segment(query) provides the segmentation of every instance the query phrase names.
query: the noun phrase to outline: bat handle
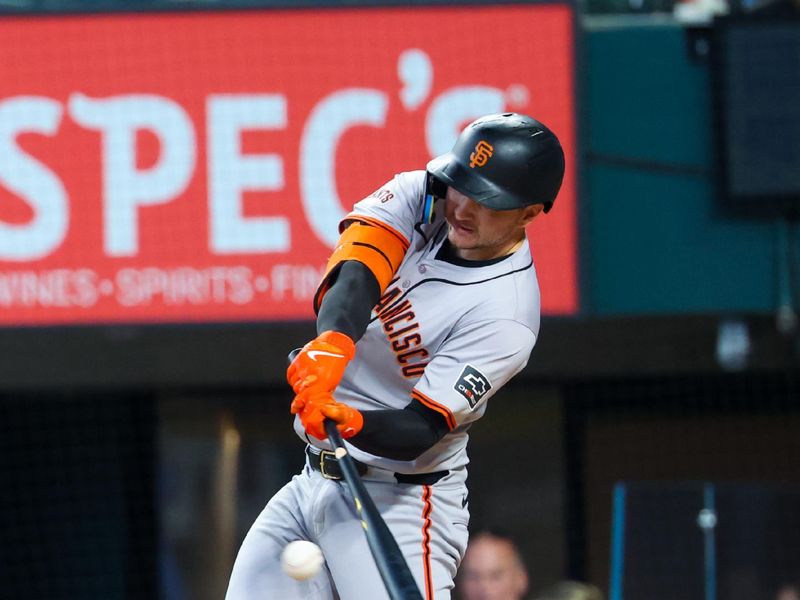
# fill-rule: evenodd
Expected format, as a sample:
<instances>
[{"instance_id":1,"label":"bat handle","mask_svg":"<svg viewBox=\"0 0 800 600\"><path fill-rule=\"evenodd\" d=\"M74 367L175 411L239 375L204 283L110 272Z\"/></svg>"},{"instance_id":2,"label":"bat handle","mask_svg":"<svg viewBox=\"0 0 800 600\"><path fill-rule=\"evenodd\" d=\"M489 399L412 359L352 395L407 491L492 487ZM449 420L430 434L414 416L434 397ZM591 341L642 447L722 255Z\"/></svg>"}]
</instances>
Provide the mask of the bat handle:
<instances>
[{"instance_id":1,"label":"bat handle","mask_svg":"<svg viewBox=\"0 0 800 600\"><path fill-rule=\"evenodd\" d=\"M287 357L288 364L291 364L302 350L302 348L296 348L290 352Z\"/></svg>"},{"instance_id":2,"label":"bat handle","mask_svg":"<svg viewBox=\"0 0 800 600\"><path fill-rule=\"evenodd\" d=\"M337 423L329 418L325 418L324 423L324 427L328 437L329 441L334 448L335 449L340 448L344 448L344 442L338 429L337 428Z\"/></svg>"}]
</instances>

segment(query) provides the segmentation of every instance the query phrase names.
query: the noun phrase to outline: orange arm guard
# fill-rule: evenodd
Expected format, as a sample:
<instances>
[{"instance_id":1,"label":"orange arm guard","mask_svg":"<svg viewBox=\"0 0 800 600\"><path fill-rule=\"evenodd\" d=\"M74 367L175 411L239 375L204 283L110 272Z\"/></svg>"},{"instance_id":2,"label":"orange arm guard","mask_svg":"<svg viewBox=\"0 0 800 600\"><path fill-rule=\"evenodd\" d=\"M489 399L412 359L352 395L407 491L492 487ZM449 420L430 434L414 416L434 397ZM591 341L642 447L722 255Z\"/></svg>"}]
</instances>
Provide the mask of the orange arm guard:
<instances>
[{"instance_id":1,"label":"orange arm guard","mask_svg":"<svg viewBox=\"0 0 800 600\"><path fill-rule=\"evenodd\" d=\"M386 289L400 265L409 246L408 241L398 232L386 225L374 219L352 221L343 232L327 264L324 276L314 298L314 311L318 312L324 295L331 286L334 274L341 263L348 260L355 260L365 265L375 277L378 282L381 293Z\"/></svg>"}]
</instances>

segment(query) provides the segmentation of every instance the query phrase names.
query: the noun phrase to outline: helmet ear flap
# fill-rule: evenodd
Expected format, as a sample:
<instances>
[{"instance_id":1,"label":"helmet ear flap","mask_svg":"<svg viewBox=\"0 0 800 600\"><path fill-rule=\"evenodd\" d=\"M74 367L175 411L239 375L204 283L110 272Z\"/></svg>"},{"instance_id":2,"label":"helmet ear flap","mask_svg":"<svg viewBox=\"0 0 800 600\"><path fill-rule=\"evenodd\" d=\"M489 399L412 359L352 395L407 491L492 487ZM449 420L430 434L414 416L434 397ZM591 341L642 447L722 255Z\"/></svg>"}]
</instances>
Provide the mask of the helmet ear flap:
<instances>
[{"instance_id":1,"label":"helmet ear flap","mask_svg":"<svg viewBox=\"0 0 800 600\"><path fill-rule=\"evenodd\" d=\"M426 224L432 223L434 216L435 201L446 197L447 189L447 185L443 182L435 177L432 173L427 172L426 177L426 181L423 208L422 222Z\"/></svg>"}]
</instances>

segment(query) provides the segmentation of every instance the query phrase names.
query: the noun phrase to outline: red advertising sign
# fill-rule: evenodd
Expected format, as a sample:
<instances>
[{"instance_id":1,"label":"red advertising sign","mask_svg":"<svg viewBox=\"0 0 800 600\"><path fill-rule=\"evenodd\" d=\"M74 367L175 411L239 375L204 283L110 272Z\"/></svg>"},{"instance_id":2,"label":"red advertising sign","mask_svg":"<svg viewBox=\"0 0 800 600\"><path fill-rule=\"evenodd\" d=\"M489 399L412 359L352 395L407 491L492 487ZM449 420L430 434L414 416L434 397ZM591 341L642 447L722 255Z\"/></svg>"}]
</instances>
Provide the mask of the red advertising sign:
<instances>
[{"instance_id":1,"label":"red advertising sign","mask_svg":"<svg viewBox=\"0 0 800 600\"><path fill-rule=\"evenodd\" d=\"M0 278L0 324L227 321L308 318L321 269L337 237L336 224L353 203L377 189L397 172L422 168L431 157L449 150L460 128L479 115L509 110L527 113L547 123L562 139L568 163L565 185L553 211L537 220L530 231L546 314L571 314L577 310L573 50L572 9L561 5L152 14L0 19Z\"/></svg>"}]
</instances>

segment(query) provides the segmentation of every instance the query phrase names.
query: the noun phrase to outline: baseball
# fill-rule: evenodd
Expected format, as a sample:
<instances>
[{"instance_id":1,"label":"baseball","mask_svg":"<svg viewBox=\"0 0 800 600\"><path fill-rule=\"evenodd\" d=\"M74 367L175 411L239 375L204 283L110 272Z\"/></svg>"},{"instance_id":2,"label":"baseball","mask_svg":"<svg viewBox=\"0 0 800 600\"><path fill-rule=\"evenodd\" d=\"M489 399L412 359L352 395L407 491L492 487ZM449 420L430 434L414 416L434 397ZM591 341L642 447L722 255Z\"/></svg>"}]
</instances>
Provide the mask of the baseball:
<instances>
[{"instance_id":1,"label":"baseball","mask_svg":"<svg viewBox=\"0 0 800 600\"><path fill-rule=\"evenodd\" d=\"M324 562L323 555L320 548L312 542L303 540L298 540L287 544L282 553L281 560L282 568L288 575L297 580L303 580L308 579L314 576L318 573Z\"/></svg>"}]
</instances>

